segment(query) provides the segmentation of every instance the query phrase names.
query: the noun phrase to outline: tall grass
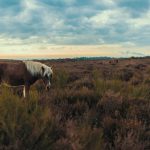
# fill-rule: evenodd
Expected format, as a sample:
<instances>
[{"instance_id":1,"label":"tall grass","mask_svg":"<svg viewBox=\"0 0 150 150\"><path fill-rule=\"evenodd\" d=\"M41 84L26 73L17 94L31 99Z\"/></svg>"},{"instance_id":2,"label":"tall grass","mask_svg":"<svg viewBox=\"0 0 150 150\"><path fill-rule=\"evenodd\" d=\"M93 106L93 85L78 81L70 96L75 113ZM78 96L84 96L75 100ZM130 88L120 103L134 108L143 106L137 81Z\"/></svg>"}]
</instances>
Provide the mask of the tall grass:
<instances>
[{"instance_id":1,"label":"tall grass","mask_svg":"<svg viewBox=\"0 0 150 150\"><path fill-rule=\"evenodd\" d=\"M126 85L125 82L124 82L120 80L114 80L116 79L110 80L105 80L97 75L97 74L98 73L94 74L94 78L93 79L95 91L98 95L102 96L104 95L106 91L111 90L115 92L121 92L121 89L124 89Z\"/></svg>"}]
</instances>

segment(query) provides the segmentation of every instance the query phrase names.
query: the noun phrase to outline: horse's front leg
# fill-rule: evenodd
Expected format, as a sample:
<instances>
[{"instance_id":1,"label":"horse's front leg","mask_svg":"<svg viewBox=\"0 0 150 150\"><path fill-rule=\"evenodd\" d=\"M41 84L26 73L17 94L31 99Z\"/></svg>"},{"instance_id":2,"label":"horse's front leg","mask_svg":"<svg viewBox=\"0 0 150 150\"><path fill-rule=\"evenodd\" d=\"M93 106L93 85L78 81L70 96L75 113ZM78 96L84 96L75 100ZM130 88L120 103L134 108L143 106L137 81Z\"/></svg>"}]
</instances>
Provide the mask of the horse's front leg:
<instances>
[{"instance_id":1,"label":"horse's front leg","mask_svg":"<svg viewBox=\"0 0 150 150\"><path fill-rule=\"evenodd\" d=\"M29 85L25 85L23 91L23 96L24 98L28 98L29 97L29 93L30 87Z\"/></svg>"},{"instance_id":2,"label":"horse's front leg","mask_svg":"<svg viewBox=\"0 0 150 150\"><path fill-rule=\"evenodd\" d=\"M0 77L0 86L1 88L2 81ZM1 95L1 91L0 89L0 93Z\"/></svg>"}]
</instances>

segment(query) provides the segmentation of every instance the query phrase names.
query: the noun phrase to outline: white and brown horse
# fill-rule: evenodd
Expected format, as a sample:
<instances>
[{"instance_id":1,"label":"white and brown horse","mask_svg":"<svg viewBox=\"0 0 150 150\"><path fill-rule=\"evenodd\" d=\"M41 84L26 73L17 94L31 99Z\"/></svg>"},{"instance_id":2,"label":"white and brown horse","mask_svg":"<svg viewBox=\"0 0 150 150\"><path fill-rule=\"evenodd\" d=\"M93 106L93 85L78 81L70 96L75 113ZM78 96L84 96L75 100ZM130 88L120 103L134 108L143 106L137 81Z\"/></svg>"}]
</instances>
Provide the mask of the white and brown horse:
<instances>
[{"instance_id":1,"label":"white and brown horse","mask_svg":"<svg viewBox=\"0 0 150 150\"><path fill-rule=\"evenodd\" d=\"M51 85L52 75L53 73L52 68L46 65L39 62L29 61L24 61L16 63L6 62L0 62L0 84L2 83L6 84L10 86L23 86L24 88L23 93L24 97L28 97L29 95L30 86L36 82L37 80L41 79L43 80L47 90L49 89Z\"/></svg>"}]
</instances>

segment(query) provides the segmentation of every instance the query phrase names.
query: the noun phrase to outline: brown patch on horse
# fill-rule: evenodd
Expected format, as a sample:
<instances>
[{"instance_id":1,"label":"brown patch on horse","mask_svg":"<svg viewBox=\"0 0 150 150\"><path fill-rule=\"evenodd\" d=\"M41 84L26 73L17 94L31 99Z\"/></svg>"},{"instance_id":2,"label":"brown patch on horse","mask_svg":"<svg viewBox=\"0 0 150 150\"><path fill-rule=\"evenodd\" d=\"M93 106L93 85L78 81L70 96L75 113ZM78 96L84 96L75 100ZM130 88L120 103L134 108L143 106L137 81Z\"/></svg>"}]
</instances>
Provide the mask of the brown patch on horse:
<instances>
[{"instance_id":1,"label":"brown patch on horse","mask_svg":"<svg viewBox=\"0 0 150 150\"><path fill-rule=\"evenodd\" d=\"M18 86L28 84L33 84L36 80L37 78L32 76L31 74L27 69L24 63L22 62L18 63L0 63L0 77L1 81L6 83L12 86Z\"/></svg>"}]
</instances>

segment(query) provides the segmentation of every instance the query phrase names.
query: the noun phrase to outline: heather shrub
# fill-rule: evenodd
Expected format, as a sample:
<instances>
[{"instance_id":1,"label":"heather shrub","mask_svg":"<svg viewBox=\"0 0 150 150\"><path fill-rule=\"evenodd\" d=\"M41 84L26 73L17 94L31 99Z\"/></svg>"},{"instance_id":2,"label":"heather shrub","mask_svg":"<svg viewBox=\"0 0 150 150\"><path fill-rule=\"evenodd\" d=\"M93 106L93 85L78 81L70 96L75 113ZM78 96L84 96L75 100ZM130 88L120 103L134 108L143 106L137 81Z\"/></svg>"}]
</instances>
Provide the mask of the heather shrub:
<instances>
[{"instance_id":1,"label":"heather shrub","mask_svg":"<svg viewBox=\"0 0 150 150\"><path fill-rule=\"evenodd\" d=\"M44 84L42 80L41 80L37 82L36 82L33 87L30 87L39 93L39 94L43 94L41 93L45 92L45 88Z\"/></svg>"},{"instance_id":2,"label":"heather shrub","mask_svg":"<svg viewBox=\"0 0 150 150\"><path fill-rule=\"evenodd\" d=\"M143 64L138 64L134 66L135 68L140 70L144 70L147 65Z\"/></svg>"},{"instance_id":3,"label":"heather shrub","mask_svg":"<svg viewBox=\"0 0 150 150\"><path fill-rule=\"evenodd\" d=\"M149 100L150 96L149 87L148 85L141 84L137 86L132 86L131 85L130 90L128 94L131 98L138 99L145 99Z\"/></svg>"},{"instance_id":4,"label":"heather shrub","mask_svg":"<svg viewBox=\"0 0 150 150\"><path fill-rule=\"evenodd\" d=\"M108 88L107 84L105 83L107 82L101 79L95 79L94 82L94 86L96 94L101 96L105 93Z\"/></svg>"},{"instance_id":5,"label":"heather shrub","mask_svg":"<svg viewBox=\"0 0 150 150\"><path fill-rule=\"evenodd\" d=\"M68 80L69 84L71 82L73 82L79 79L80 78L80 74L76 73L70 73L68 76Z\"/></svg>"},{"instance_id":6,"label":"heather shrub","mask_svg":"<svg viewBox=\"0 0 150 150\"><path fill-rule=\"evenodd\" d=\"M79 134L81 133L80 138L80 142L82 146L82 149L91 150L91 149L98 150L103 150L104 146L103 143L104 145L103 140L103 133L102 129L98 128L91 129L89 125L89 127L84 126L80 129L78 134Z\"/></svg>"},{"instance_id":7,"label":"heather shrub","mask_svg":"<svg viewBox=\"0 0 150 150\"><path fill-rule=\"evenodd\" d=\"M70 88L72 88L76 90L81 88L85 87L89 89L93 89L94 85L91 78L87 77L83 77L85 78L81 78L80 80L77 80L70 85Z\"/></svg>"},{"instance_id":8,"label":"heather shrub","mask_svg":"<svg viewBox=\"0 0 150 150\"><path fill-rule=\"evenodd\" d=\"M69 104L73 104L77 102L77 101L81 101L81 102L83 101L89 105L90 106L98 101L99 97L99 96L96 95L94 91L85 87L81 87L83 88L77 90L69 89L67 88L62 91L63 90L57 90L57 95L54 96L57 96L53 98L55 99L54 102L58 104L59 102L59 104L65 102L63 101L67 101Z\"/></svg>"},{"instance_id":9,"label":"heather shrub","mask_svg":"<svg viewBox=\"0 0 150 150\"><path fill-rule=\"evenodd\" d=\"M119 130L120 135L124 136L125 134L132 131L134 133L138 134L139 135L143 135L145 127L143 122L142 124L142 121L139 120L135 118L133 119L122 119L120 122L120 127L121 125L120 132Z\"/></svg>"},{"instance_id":10,"label":"heather shrub","mask_svg":"<svg viewBox=\"0 0 150 150\"><path fill-rule=\"evenodd\" d=\"M124 69L118 70L119 71L114 74L116 74L116 78L121 80L124 81L129 81L133 76L133 71L129 69L125 68Z\"/></svg>"},{"instance_id":11,"label":"heather shrub","mask_svg":"<svg viewBox=\"0 0 150 150\"><path fill-rule=\"evenodd\" d=\"M57 126L51 115L50 110L48 107L41 107L38 103L38 95L39 94L34 91L31 92L31 96L30 99L26 100L21 99L17 96L13 95L13 93L8 89L4 88L0 97L0 145L0 149L13 149L17 150L24 149L51 149L53 144L59 137L60 136L58 127Z\"/></svg>"},{"instance_id":12,"label":"heather shrub","mask_svg":"<svg viewBox=\"0 0 150 150\"><path fill-rule=\"evenodd\" d=\"M132 119L136 118L140 120L146 124L148 125L148 122L150 121L148 121L150 118L149 112L150 108L149 102L148 100L138 99L140 100L136 99L135 99L128 101L129 105L129 110L128 108L127 116L128 118L132 118Z\"/></svg>"},{"instance_id":13,"label":"heather shrub","mask_svg":"<svg viewBox=\"0 0 150 150\"><path fill-rule=\"evenodd\" d=\"M112 77L114 73L113 69L109 68L110 69L106 68L104 68L97 70L96 68L92 73L92 77L93 75L94 80L99 78L104 80L108 80L112 79Z\"/></svg>"},{"instance_id":14,"label":"heather shrub","mask_svg":"<svg viewBox=\"0 0 150 150\"><path fill-rule=\"evenodd\" d=\"M96 104L99 99L100 98L96 95L95 95L94 91L89 89L85 87L82 88L78 90L69 89L71 90L67 89L69 88L62 90L64 91L60 90L55 91L55 93L53 97L53 99L50 104L50 106L54 111L56 113L59 115L60 119L65 120L73 118L76 119L76 118L80 119L80 116L81 118L83 114L95 105L96 107Z\"/></svg>"},{"instance_id":15,"label":"heather shrub","mask_svg":"<svg viewBox=\"0 0 150 150\"><path fill-rule=\"evenodd\" d=\"M146 144L144 142L140 141L138 135L135 134L131 131L124 135L124 137L122 137L118 134L115 140L114 147L114 149L118 150L122 149L120 150L130 150L128 149L137 150L144 150L146 148Z\"/></svg>"},{"instance_id":16,"label":"heather shrub","mask_svg":"<svg viewBox=\"0 0 150 150\"><path fill-rule=\"evenodd\" d=\"M94 85L95 91L98 95L103 96L106 92L106 91L110 90L116 92L121 92L126 86L127 85L123 82L119 80L103 80L99 78L98 78L94 80Z\"/></svg>"},{"instance_id":17,"label":"heather shrub","mask_svg":"<svg viewBox=\"0 0 150 150\"><path fill-rule=\"evenodd\" d=\"M57 71L54 76L54 79L53 83L55 87L59 88L63 88L67 85L68 79L68 74L64 69L60 69L62 70Z\"/></svg>"},{"instance_id":18,"label":"heather shrub","mask_svg":"<svg viewBox=\"0 0 150 150\"><path fill-rule=\"evenodd\" d=\"M80 150L84 149L89 150L93 149L95 150L99 150L103 149L103 142L102 135L103 137L103 132L100 127L99 129L97 128L92 128L88 125L83 123L82 125L78 125L77 123L72 121L68 121L66 124L66 132L67 136L66 134L68 141L69 139L69 143L71 143L72 147L73 150L77 150L76 149Z\"/></svg>"},{"instance_id":19,"label":"heather shrub","mask_svg":"<svg viewBox=\"0 0 150 150\"><path fill-rule=\"evenodd\" d=\"M126 110L123 109L123 99L120 95L119 93L114 93L113 91L109 91L105 93L105 94L99 102L98 101L97 108L101 113L102 114L106 116L108 115L113 117L114 118L122 117L119 115L122 115L122 112Z\"/></svg>"},{"instance_id":20,"label":"heather shrub","mask_svg":"<svg viewBox=\"0 0 150 150\"><path fill-rule=\"evenodd\" d=\"M132 77L130 81L132 85L137 85L143 82L143 76L140 72L136 72L138 73L135 73L133 77Z\"/></svg>"},{"instance_id":21,"label":"heather shrub","mask_svg":"<svg viewBox=\"0 0 150 150\"><path fill-rule=\"evenodd\" d=\"M144 84L150 85L150 77L148 77L144 79Z\"/></svg>"},{"instance_id":22,"label":"heather shrub","mask_svg":"<svg viewBox=\"0 0 150 150\"><path fill-rule=\"evenodd\" d=\"M117 129L119 128L119 124L117 120L112 118L108 116L104 117L102 121L103 135L104 140L106 144L106 148L110 146L109 145L113 146L115 137L117 134Z\"/></svg>"}]
</instances>

